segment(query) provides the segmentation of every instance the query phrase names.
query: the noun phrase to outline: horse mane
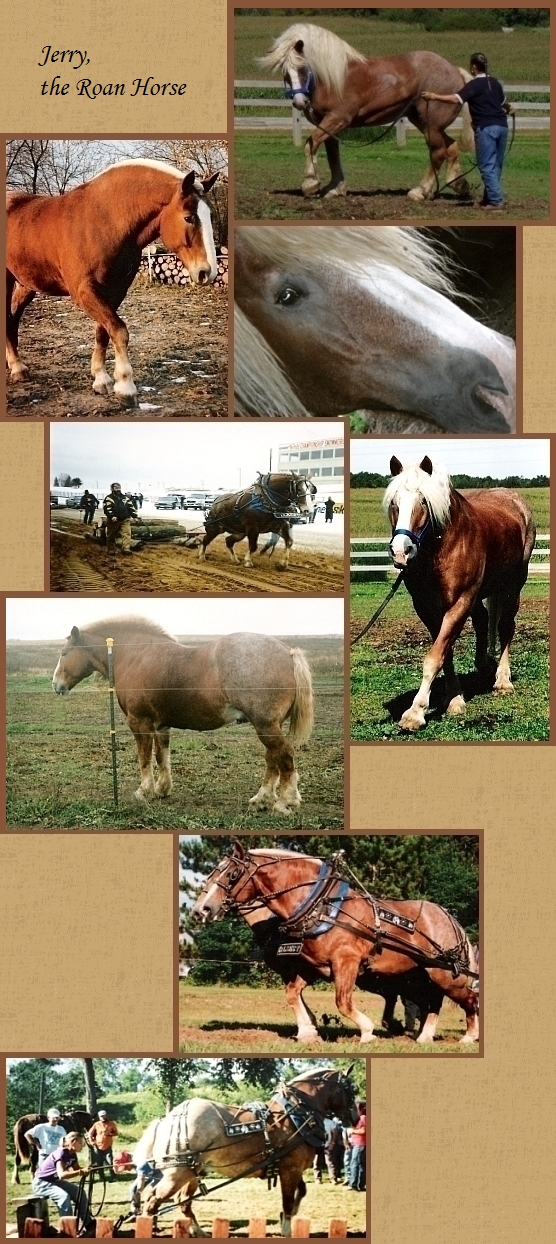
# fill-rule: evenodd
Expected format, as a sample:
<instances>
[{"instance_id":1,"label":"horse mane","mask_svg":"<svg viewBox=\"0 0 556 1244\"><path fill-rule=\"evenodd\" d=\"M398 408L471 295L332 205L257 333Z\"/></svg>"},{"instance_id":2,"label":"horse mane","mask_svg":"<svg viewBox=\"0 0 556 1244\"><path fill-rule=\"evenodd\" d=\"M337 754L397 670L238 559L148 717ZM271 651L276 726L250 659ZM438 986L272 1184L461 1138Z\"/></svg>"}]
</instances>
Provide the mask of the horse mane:
<instances>
[{"instance_id":1,"label":"horse mane","mask_svg":"<svg viewBox=\"0 0 556 1244\"><path fill-rule=\"evenodd\" d=\"M108 166L88 180L93 181L115 170L126 167L143 167L165 173L171 175L181 182L187 174L193 170L180 170L166 162L147 158L129 158L115 163ZM197 194L204 195L204 190L201 181L196 177L194 187Z\"/></svg>"},{"instance_id":2,"label":"horse mane","mask_svg":"<svg viewBox=\"0 0 556 1244\"><path fill-rule=\"evenodd\" d=\"M250 856L256 855L276 857L285 857L290 859L303 860L310 860L311 862L322 863L320 858L284 848L253 848L248 851Z\"/></svg>"},{"instance_id":3,"label":"horse mane","mask_svg":"<svg viewBox=\"0 0 556 1244\"><path fill-rule=\"evenodd\" d=\"M79 627L80 633L84 638L90 637L105 639L108 635L118 642L141 639L155 642L163 639L169 642L179 642L160 625L146 618L128 615L88 623L83 627Z\"/></svg>"},{"instance_id":4,"label":"horse mane","mask_svg":"<svg viewBox=\"0 0 556 1244\"><path fill-rule=\"evenodd\" d=\"M292 263L305 270L330 265L356 277L369 277L368 265L393 267L452 298L459 295L452 277L459 266L445 246L437 241L431 242L425 233L413 228L394 226L380 226L373 228L354 226L339 229L334 226L319 226L315 228L274 226L270 229L264 226L241 226L241 237L257 258L283 267Z\"/></svg>"},{"instance_id":5,"label":"horse mane","mask_svg":"<svg viewBox=\"0 0 556 1244\"><path fill-rule=\"evenodd\" d=\"M396 475L386 489L383 501L383 508L386 513L401 491L405 490L420 494L427 504L431 517L440 529L444 529L449 521L452 496L452 487L449 473L443 465L433 461L433 471L431 476L417 464L412 464Z\"/></svg>"},{"instance_id":6,"label":"horse mane","mask_svg":"<svg viewBox=\"0 0 556 1244\"><path fill-rule=\"evenodd\" d=\"M322 27L307 23L295 23L284 31L274 42L270 52L265 56L257 59L257 63L264 68L268 68L273 72L283 70L288 62L298 69L307 63L315 79L338 95L342 94L349 63L354 61L365 62L367 58L334 33ZM304 46L303 53L296 52L295 45L298 41L302 41Z\"/></svg>"},{"instance_id":7,"label":"horse mane","mask_svg":"<svg viewBox=\"0 0 556 1244\"><path fill-rule=\"evenodd\" d=\"M310 413L301 402L290 384L279 360L264 338L236 304L234 318L236 413L241 416L264 415L278 417L307 417Z\"/></svg>"}]
</instances>

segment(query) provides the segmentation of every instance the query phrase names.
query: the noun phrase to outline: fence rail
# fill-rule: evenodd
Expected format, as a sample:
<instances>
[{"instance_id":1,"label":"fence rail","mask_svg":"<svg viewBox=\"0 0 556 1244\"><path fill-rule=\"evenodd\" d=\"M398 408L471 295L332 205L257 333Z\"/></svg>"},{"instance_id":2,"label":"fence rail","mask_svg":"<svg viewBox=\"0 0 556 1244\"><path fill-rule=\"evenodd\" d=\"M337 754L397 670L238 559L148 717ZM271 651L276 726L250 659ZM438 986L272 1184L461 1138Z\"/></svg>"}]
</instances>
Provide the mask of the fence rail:
<instances>
[{"instance_id":1,"label":"fence rail","mask_svg":"<svg viewBox=\"0 0 556 1244\"><path fill-rule=\"evenodd\" d=\"M390 541L389 537L351 537L350 542L350 578L361 574L379 575L383 576L388 573L397 573L391 562L388 550ZM548 575L550 571L550 560L541 560L550 557L550 534L538 534L531 558L529 569L530 574L543 574ZM359 552L357 547L362 545L382 546L378 548L365 548Z\"/></svg>"},{"instance_id":2,"label":"fence rail","mask_svg":"<svg viewBox=\"0 0 556 1244\"><path fill-rule=\"evenodd\" d=\"M193 1222L190 1218L177 1216L172 1224L172 1238L191 1238L193 1234ZM140 1216L135 1219L135 1234L133 1238L153 1238L154 1218L146 1216ZM291 1219L291 1234L293 1238L309 1238L311 1234L311 1221L298 1216ZM233 1238L230 1234L230 1221L223 1218L214 1218L209 1238ZM67 1238L77 1238L77 1219L73 1217L62 1217L59 1221L58 1235ZM266 1238L267 1230L266 1219L261 1217L250 1218L248 1233L248 1237L257 1239ZM347 1238L347 1220L333 1219L329 1223L327 1235L315 1238ZM25 1218L24 1238L38 1238L42 1235L43 1225L43 1218ZM100 1219L96 1219L96 1231L95 1238L113 1238L115 1219Z\"/></svg>"},{"instance_id":3,"label":"fence rail","mask_svg":"<svg viewBox=\"0 0 556 1244\"><path fill-rule=\"evenodd\" d=\"M235 98L235 108L255 108L290 109L290 117L271 116L235 117L234 125L236 129L269 129L292 130L294 145L299 146L303 140L302 135L313 128L303 115L286 98ZM539 103L515 101L516 119L516 131L535 130L549 131L550 117L518 115L532 111L550 111L550 102L537 102ZM269 79L249 80L235 80L234 86L238 88L283 90L282 84ZM549 85L524 84L526 85L513 84L504 86L507 94L529 92L550 95ZM416 129L407 118L401 118L395 125L397 146L405 146L408 129ZM462 121L459 117L447 128L456 131L462 128Z\"/></svg>"}]
</instances>

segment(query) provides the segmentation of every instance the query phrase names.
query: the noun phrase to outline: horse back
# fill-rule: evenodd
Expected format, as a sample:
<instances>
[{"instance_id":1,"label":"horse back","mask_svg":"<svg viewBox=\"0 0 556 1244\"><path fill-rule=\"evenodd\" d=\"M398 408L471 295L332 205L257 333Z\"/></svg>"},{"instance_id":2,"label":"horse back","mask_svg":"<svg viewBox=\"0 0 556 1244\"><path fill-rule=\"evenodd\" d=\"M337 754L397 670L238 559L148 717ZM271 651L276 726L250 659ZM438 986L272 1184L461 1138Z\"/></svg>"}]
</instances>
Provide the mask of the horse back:
<instances>
[{"instance_id":1,"label":"horse back","mask_svg":"<svg viewBox=\"0 0 556 1244\"><path fill-rule=\"evenodd\" d=\"M530 508L519 493L511 489L501 488L469 490L462 494L471 507L475 518L487 542L494 543L497 549L508 557L517 558L528 563L536 539L536 527Z\"/></svg>"}]
</instances>

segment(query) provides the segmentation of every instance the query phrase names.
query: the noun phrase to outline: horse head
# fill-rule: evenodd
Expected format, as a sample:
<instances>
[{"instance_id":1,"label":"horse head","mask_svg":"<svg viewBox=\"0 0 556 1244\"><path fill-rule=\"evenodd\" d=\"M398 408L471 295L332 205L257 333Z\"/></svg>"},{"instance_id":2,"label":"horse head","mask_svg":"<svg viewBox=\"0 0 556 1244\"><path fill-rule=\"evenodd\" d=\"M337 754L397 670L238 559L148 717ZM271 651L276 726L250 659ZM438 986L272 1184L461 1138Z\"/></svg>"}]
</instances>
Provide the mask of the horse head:
<instances>
[{"instance_id":1,"label":"horse head","mask_svg":"<svg viewBox=\"0 0 556 1244\"><path fill-rule=\"evenodd\" d=\"M67 695L74 686L96 671L106 675L106 658L102 659L99 655L95 645L91 645L75 625L64 645L52 679L53 690L60 695Z\"/></svg>"},{"instance_id":2,"label":"horse head","mask_svg":"<svg viewBox=\"0 0 556 1244\"><path fill-rule=\"evenodd\" d=\"M434 463L426 455L419 465L405 468L396 456L390 459L390 469L393 479L386 491L383 504L392 528L392 535L389 547L390 556L396 568L404 569L416 559L423 544L427 538L442 531L448 522L450 507L450 479L445 469Z\"/></svg>"},{"instance_id":3,"label":"horse head","mask_svg":"<svg viewBox=\"0 0 556 1244\"><path fill-rule=\"evenodd\" d=\"M239 900L248 902L254 896L250 885L252 860L239 841L235 839L232 849L209 875L192 909L192 916L204 923L221 918L233 907L237 905Z\"/></svg>"},{"instance_id":4,"label":"horse head","mask_svg":"<svg viewBox=\"0 0 556 1244\"><path fill-rule=\"evenodd\" d=\"M162 210L160 217L160 236L166 247L175 253L188 272L192 283L204 284L213 283L217 274L217 265L210 209L205 198L217 179L218 172L201 182L193 170L186 174L171 200Z\"/></svg>"}]
</instances>

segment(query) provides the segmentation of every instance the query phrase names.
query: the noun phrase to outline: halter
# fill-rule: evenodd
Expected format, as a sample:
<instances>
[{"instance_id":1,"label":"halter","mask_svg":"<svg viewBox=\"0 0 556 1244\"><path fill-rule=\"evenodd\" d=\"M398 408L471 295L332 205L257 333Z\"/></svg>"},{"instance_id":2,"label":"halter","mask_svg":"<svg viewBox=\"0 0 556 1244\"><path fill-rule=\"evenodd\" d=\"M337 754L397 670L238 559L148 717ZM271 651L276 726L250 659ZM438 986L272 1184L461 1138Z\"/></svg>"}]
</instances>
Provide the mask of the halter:
<instances>
[{"instance_id":1,"label":"halter","mask_svg":"<svg viewBox=\"0 0 556 1244\"><path fill-rule=\"evenodd\" d=\"M307 77L305 86L299 86L296 88L291 87L289 88L284 85L284 95L286 99L293 99L295 95L301 95L306 97L307 101L309 100L315 85L314 75L309 67L307 67Z\"/></svg>"},{"instance_id":2,"label":"halter","mask_svg":"<svg viewBox=\"0 0 556 1244\"><path fill-rule=\"evenodd\" d=\"M389 550L392 557L394 556L392 545L395 536L400 534L408 537L415 546L418 552L429 531L436 532L436 525L431 513L428 502L423 497L423 504L427 512L427 521L420 533L415 533L408 529L397 527L393 530L389 546Z\"/></svg>"}]
</instances>

